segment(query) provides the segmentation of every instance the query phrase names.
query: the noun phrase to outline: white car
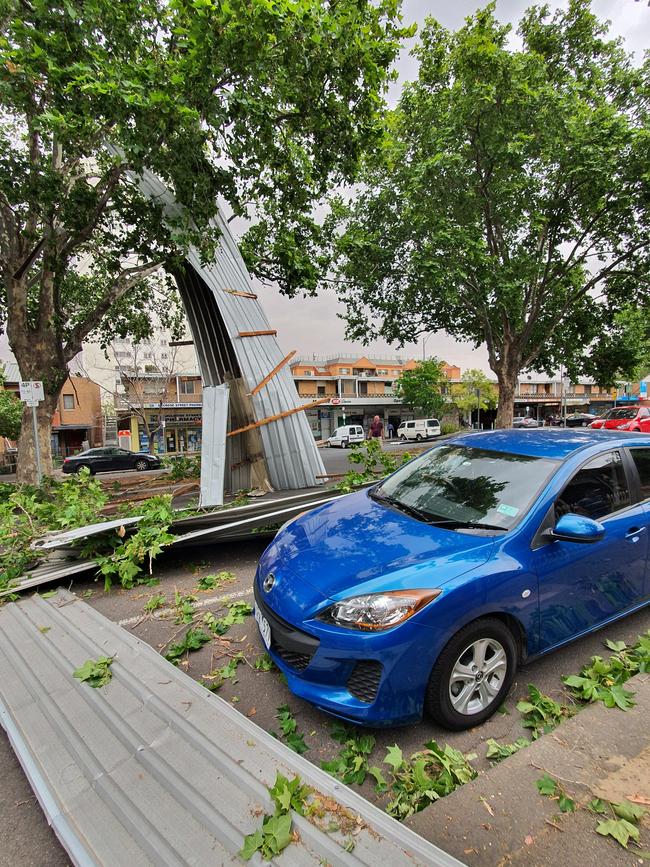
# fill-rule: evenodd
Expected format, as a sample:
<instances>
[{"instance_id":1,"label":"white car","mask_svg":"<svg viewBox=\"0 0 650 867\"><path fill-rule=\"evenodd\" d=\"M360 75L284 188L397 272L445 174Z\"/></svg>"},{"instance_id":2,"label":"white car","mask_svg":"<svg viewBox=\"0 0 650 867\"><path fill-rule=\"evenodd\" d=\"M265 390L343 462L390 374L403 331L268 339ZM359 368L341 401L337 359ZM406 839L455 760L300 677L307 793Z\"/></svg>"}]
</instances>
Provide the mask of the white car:
<instances>
[{"instance_id":1,"label":"white car","mask_svg":"<svg viewBox=\"0 0 650 867\"><path fill-rule=\"evenodd\" d=\"M402 422L397 429L397 435L403 442L408 440L420 442L424 440L440 436L441 432L440 423L438 419L418 419Z\"/></svg>"},{"instance_id":2,"label":"white car","mask_svg":"<svg viewBox=\"0 0 650 867\"><path fill-rule=\"evenodd\" d=\"M335 447L346 448L352 444L363 442L365 438L363 428L359 425L346 425L337 428L327 440L328 447Z\"/></svg>"}]
</instances>

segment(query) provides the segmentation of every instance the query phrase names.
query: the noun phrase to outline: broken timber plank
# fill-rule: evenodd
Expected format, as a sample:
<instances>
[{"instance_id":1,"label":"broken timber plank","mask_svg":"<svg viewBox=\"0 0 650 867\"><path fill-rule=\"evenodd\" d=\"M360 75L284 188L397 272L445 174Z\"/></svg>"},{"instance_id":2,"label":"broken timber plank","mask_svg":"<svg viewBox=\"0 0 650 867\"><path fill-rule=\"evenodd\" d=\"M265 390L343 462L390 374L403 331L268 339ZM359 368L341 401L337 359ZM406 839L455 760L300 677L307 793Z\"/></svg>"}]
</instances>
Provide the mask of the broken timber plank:
<instances>
[{"instance_id":1,"label":"broken timber plank","mask_svg":"<svg viewBox=\"0 0 650 867\"><path fill-rule=\"evenodd\" d=\"M267 330L247 331L243 332L241 331L238 333L238 337L243 338L253 337L260 336L277 336L277 331L273 329L269 329Z\"/></svg>"},{"instance_id":2,"label":"broken timber plank","mask_svg":"<svg viewBox=\"0 0 650 867\"><path fill-rule=\"evenodd\" d=\"M279 413L256 422L229 432L227 435L229 437L246 432L255 428L258 428L274 421L281 419L299 412L306 411L329 401L331 397L325 397L302 406L298 407Z\"/></svg>"},{"instance_id":3,"label":"broken timber plank","mask_svg":"<svg viewBox=\"0 0 650 867\"><path fill-rule=\"evenodd\" d=\"M239 297L243 297L250 298L255 300L259 297L254 293L240 290L228 289L223 290L229 294Z\"/></svg>"},{"instance_id":4,"label":"broken timber plank","mask_svg":"<svg viewBox=\"0 0 650 867\"><path fill-rule=\"evenodd\" d=\"M250 396L254 396L287 364L296 353L296 350L293 350L287 354L283 360L277 365L273 369L259 384L254 387L250 393Z\"/></svg>"}]
</instances>

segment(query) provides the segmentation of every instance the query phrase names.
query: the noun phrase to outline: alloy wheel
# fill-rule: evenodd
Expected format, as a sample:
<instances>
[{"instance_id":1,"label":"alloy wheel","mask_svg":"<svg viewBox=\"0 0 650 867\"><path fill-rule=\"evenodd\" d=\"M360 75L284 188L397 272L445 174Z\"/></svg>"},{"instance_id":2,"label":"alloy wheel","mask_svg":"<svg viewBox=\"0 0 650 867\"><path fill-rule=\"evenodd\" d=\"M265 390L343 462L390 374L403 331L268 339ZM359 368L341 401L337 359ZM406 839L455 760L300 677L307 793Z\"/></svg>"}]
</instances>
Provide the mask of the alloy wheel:
<instances>
[{"instance_id":1,"label":"alloy wheel","mask_svg":"<svg viewBox=\"0 0 650 867\"><path fill-rule=\"evenodd\" d=\"M458 713L469 716L479 713L489 707L501 689L507 674L507 656L503 645L494 638L480 638L465 648L454 664L449 681L449 695L452 706Z\"/></svg>"}]
</instances>

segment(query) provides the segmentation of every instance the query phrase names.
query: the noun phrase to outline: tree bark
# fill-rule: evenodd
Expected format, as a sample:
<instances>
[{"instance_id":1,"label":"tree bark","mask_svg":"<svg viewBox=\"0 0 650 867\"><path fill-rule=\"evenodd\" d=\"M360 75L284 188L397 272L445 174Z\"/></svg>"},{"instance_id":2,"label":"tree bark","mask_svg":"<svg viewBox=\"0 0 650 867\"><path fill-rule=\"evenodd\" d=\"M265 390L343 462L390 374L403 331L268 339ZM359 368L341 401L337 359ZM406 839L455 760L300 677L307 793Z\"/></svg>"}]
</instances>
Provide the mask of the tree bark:
<instances>
[{"instance_id":1,"label":"tree bark","mask_svg":"<svg viewBox=\"0 0 650 867\"><path fill-rule=\"evenodd\" d=\"M512 428L514 409L514 399L517 383L518 371L518 367L501 367L496 371L499 391L496 424L496 428Z\"/></svg>"},{"instance_id":2,"label":"tree bark","mask_svg":"<svg viewBox=\"0 0 650 867\"><path fill-rule=\"evenodd\" d=\"M32 407L25 406L23 410L22 423L18 446L17 483L37 485L37 464L33 425ZM52 474L51 432L52 428L52 417L58 397L46 394L44 401L40 403L36 409L38 435L39 439L41 468L44 476Z\"/></svg>"}]
</instances>

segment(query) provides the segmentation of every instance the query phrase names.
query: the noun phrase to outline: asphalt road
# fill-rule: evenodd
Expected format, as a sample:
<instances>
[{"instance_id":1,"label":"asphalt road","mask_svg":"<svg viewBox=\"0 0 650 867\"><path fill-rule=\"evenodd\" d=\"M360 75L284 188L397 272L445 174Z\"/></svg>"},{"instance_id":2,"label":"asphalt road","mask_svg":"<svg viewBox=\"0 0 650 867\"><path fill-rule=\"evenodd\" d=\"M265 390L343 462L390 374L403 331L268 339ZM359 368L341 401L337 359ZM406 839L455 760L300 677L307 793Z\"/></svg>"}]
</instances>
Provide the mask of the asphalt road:
<instances>
[{"instance_id":1,"label":"asphalt road","mask_svg":"<svg viewBox=\"0 0 650 867\"><path fill-rule=\"evenodd\" d=\"M232 600L252 601L251 582L265 543L262 539L240 543L208 545L183 551L174 548L154 563L154 577L160 582L154 587L140 586L131 590L115 589L106 595L99 580L76 580L72 588L92 606L162 652L182 635L185 628L176 622L176 612L170 606L153 616L144 613L144 605L153 594L164 594L168 606L177 594L195 596L195 616L198 621L208 611L218 617L225 615L224 594ZM606 653L602 645L605 638L629 642L650 627L650 609L646 609L521 669L506 704L507 713L497 714L484 725L462 733L448 733L427 719L410 727L372 731L377 743L370 764L381 764L387 747L397 742L407 756L432 739L478 755L473 765L480 770L487 770L485 741L491 737L508 744L525 733L514 704L526 695L528 682L559 701L570 701L561 684L561 675L577 672L592 655ZM181 662L183 669L195 679L215 683L214 672L240 653L246 658L236 669L236 677L225 681L218 694L263 728L278 732L277 708L288 703L309 748L305 757L316 763L334 758L341 747L330 736L331 718L290 694L276 671L262 672L252 667L264 650L255 623L250 617ZM0 740L0 773L4 782L0 790L0 812L4 819L0 826L0 867L30 867L37 864L58 867L69 862L52 834L3 736ZM199 579L225 570L233 574L233 579L207 591L198 590ZM612 753L616 752L616 741L621 711L612 710ZM368 782L361 789L368 798L385 807L385 797L377 796ZM560 851L557 864L562 864Z\"/></svg>"}]
</instances>

